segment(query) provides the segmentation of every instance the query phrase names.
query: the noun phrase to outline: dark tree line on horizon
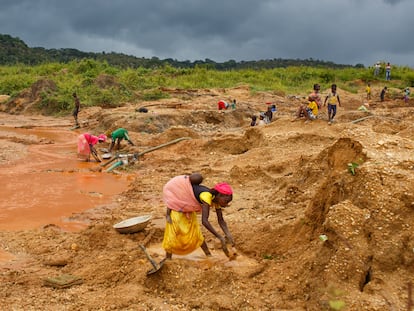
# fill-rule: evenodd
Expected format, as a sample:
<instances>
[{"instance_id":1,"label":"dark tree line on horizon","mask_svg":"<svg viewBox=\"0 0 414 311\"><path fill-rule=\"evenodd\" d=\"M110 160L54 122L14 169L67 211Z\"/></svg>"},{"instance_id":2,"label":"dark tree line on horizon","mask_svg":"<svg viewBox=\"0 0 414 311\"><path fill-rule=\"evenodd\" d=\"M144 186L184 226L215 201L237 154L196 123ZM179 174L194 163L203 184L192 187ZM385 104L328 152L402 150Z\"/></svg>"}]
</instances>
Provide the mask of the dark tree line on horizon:
<instances>
[{"instance_id":1,"label":"dark tree line on horizon","mask_svg":"<svg viewBox=\"0 0 414 311\"><path fill-rule=\"evenodd\" d=\"M222 70L253 69L268 69L295 66L320 67L323 68L336 68L336 69L353 67L364 68L362 64L353 65L336 64L332 62L311 59L284 59L278 58L265 60L249 61L242 61L238 62L231 60L225 62L219 63L209 59L192 61L180 61L170 58L162 60L156 57L149 58L137 57L116 52L107 53L103 52L101 53L83 52L76 49L67 48L57 49L47 49L40 47L28 47L26 43L20 39L6 34L0 34L0 65L12 65L23 64L32 66L52 62L64 63L84 59L92 59L105 62L112 66L123 68L157 68L162 67L167 64L175 68L193 68L197 66L211 69Z\"/></svg>"}]
</instances>

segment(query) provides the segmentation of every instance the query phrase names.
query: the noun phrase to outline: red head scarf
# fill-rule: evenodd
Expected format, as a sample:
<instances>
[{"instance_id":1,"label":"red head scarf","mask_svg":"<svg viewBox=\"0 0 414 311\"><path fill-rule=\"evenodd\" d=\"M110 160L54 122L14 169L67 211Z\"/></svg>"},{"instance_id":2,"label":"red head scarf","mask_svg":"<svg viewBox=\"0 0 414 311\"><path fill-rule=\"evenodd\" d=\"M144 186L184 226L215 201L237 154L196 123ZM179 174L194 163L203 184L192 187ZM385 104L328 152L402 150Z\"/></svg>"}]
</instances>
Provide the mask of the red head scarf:
<instances>
[{"instance_id":1,"label":"red head scarf","mask_svg":"<svg viewBox=\"0 0 414 311\"><path fill-rule=\"evenodd\" d=\"M214 189L220 193L226 195L232 195L233 193L233 191L230 185L224 182L223 182L215 185L213 189Z\"/></svg>"}]
</instances>

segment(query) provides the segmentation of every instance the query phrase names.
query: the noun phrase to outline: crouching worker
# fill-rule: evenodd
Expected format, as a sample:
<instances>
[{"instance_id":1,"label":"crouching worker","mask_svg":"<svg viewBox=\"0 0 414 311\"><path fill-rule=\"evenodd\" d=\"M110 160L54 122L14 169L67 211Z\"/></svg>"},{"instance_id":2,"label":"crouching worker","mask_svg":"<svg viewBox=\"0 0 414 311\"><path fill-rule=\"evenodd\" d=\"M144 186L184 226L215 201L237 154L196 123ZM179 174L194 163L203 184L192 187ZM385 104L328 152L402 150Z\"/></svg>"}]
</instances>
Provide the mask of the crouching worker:
<instances>
[{"instance_id":1,"label":"crouching worker","mask_svg":"<svg viewBox=\"0 0 414 311\"><path fill-rule=\"evenodd\" d=\"M118 151L120 148L120 144L123 139L125 139L130 145L134 146L133 142L131 141L127 130L123 128L119 128L117 129L111 133L111 140L112 138L111 144L109 150L109 152L111 152L115 145L116 142Z\"/></svg>"},{"instance_id":2,"label":"crouching worker","mask_svg":"<svg viewBox=\"0 0 414 311\"><path fill-rule=\"evenodd\" d=\"M228 103L223 100L221 100L216 104L218 105L218 109L219 111L226 110L228 109L229 105Z\"/></svg>"},{"instance_id":3,"label":"crouching worker","mask_svg":"<svg viewBox=\"0 0 414 311\"><path fill-rule=\"evenodd\" d=\"M217 184L211 189L205 186L201 185L203 179L200 174L195 173L191 175L184 175L176 176L166 183L163 189L163 199L167 206L166 219L166 225L162 247L166 250L166 259L171 259L172 254L184 255L188 254L201 247L206 256L212 256L200 228L196 213L201 211L202 217L202 225L220 240L223 250L228 257L231 257L227 248L227 242L234 246L234 240L228 229L226 222L224 221L222 209L227 207L232 200L233 189L226 183L221 183ZM215 211L217 216L218 222L224 234L220 234L209 222L209 217L211 210Z\"/></svg>"},{"instance_id":4,"label":"crouching worker","mask_svg":"<svg viewBox=\"0 0 414 311\"><path fill-rule=\"evenodd\" d=\"M97 152L94 146L98 143L102 143L106 141L107 137L106 135L102 134L98 135L100 136L95 136L88 133L85 133L78 136L78 157L89 162L90 160L90 155L92 154L96 161L101 162L101 161Z\"/></svg>"},{"instance_id":5,"label":"crouching worker","mask_svg":"<svg viewBox=\"0 0 414 311\"><path fill-rule=\"evenodd\" d=\"M308 120L312 121L316 119L318 114L318 105L314 97L310 96L309 96L307 105L301 105L298 110L296 114L296 119L298 119L302 117L304 117Z\"/></svg>"}]
</instances>

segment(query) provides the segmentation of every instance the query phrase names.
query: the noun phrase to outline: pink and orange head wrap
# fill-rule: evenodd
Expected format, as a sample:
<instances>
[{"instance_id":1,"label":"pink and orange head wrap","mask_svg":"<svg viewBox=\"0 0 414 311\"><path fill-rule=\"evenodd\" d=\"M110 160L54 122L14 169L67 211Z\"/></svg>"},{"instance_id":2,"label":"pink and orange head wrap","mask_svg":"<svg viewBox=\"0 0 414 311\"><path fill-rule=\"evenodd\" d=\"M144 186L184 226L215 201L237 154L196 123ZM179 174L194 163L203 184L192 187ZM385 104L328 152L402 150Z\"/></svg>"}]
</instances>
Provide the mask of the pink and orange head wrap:
<instances>
[{"instance_id":1,"label":"pink and orange head wrap","mask_svg":"<svg viewBox=\"0 0 414 311\"><path fill-rule=\"evenodd\" d=\"M222 194L227 195L231 195L233 194L233 190L229 184L224 182L223 182L215 185L213 189L217 191Z\"/></svg>"},{"instance_id":2,"label":"pink and orange head wrap","mask_svg":"<svg viewBox=\"0 0 414 311\"><path fill-rule=\"evenodd\" d=\"M105 142L107 138L108 137L104 134L100 134L99 136L98 134L98 140L101 141Z\"/></svg>"}]
</instances>

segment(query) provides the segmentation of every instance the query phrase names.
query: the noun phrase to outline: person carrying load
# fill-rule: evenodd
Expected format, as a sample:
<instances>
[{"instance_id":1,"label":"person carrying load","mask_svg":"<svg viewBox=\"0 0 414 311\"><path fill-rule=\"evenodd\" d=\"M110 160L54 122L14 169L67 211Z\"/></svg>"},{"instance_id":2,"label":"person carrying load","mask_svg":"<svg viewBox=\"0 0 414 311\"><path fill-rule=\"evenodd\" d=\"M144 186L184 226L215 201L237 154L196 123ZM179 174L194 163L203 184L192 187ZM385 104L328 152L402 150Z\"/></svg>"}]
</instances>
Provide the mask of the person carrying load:
<instances>
[{"instance_id":1,"label":"person carrying load","mask_svg":"<svg viewBox=\"0 0 414 311\"><path fill-rule=\"evenodd\" d=\"M162 246L166 252L166 259L171 259L173 254L184 255L188 254L201 247L206 256L212 256L200 228L196 213L201 211L202 217L202 223L204 227L220 240L222 248L227 256L231 257L227 247L227 242L234 246L234 241L232 236L223 217L223 209L229 205L233 197L233 191L230 185L226 183L218 183L211 189L205 186L201 185L203 178L198 172L190 175L181 175L173 178L163 186L163 199L167 207L166 218L166 226ZM209 220L210 211L215 211L220 226L224 234L220 234L211 224Z\"/></svg>"}]
</instances>

